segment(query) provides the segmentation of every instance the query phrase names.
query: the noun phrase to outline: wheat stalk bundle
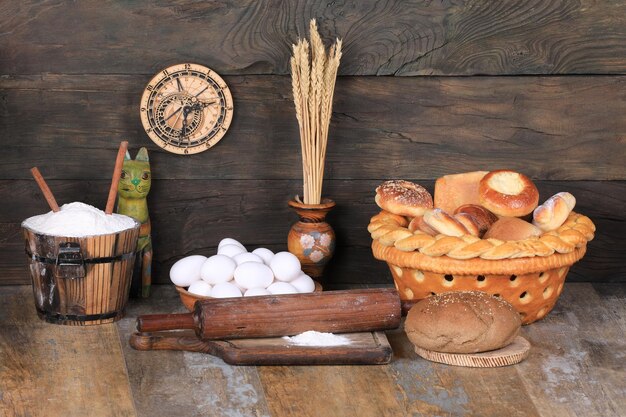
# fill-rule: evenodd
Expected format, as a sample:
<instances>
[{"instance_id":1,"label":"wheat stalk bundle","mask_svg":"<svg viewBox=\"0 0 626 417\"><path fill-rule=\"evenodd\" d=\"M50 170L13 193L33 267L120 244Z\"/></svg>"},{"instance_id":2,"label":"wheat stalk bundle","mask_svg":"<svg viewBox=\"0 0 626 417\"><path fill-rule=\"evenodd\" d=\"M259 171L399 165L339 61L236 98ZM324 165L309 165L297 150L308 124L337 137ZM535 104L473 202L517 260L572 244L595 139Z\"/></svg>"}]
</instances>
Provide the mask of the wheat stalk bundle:
<instances>
[{"instance_id":1,"label":"wheat stalk bundle","mask_svg":"<svg viewBox=\"0 0 626 417\"><path fill-rule=\"evenodd\" d=\"M310 21L310 43L305 39L299 39L293 47L293 55L290 61L291 65L292 85L294 101L299 128L302 153L304 193L303 198L305 204L319 204L321 200L322 189L329 125L332 112L332 104L336 79L341 56L341 40L337 39L327 53L318 31L315 19Z\"/></svg>"}]
</instances>

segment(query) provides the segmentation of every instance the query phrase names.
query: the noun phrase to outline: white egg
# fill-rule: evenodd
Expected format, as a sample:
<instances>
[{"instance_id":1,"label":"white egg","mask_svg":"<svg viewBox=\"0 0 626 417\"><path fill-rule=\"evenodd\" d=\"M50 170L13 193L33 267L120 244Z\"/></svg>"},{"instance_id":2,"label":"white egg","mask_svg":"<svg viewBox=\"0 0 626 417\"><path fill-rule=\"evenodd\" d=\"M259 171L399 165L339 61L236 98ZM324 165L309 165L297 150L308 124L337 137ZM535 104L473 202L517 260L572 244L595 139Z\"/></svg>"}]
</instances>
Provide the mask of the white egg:
<instances>
[{"instance_id":1,"label":"white egg","mask_svg":"<svg viewBox=\"0 0 626 417\"><path fill-rule=\"evenodd\" d=\"M244 245L242 244L238 241L234 239L230 238L225 238L221 240L218 245L218 250L222 247L226 245L234 245L239 246L245 249Z\"/></svg>"},{"instance_id":2,"label":"white egg","mask_svg":"<svg viewBox=\"0 0 626 417\"><path fill-rule=\"evenodd\" d=\"M262 258L256 254L252 253L244 252L246 253L241 253L233 257L233 259L237 264L238 265L248 262L264 263Z\"/></svg>"},{"instance_id":3,"label":"white egg","mask_svg":"<svg viewBox=\"0 0 626 417\"><path fill-rule=\"evenodd\" d=\"M285 282L275 282L266 289L270 292L270 293L275 295L282 294L294 294L298 293L298 291L294 286L289 283Z\"/></svg>"},{"instance_id":4,"label":"white egg","mask_svg":"<svg viewBox=\"0 0 626 417\"><path fill-rule=\"evenodd\" d=\"M202 280L200 280L191 284L187 290L188 292L196 295L205 296L210 296L211 294L211 289L212 289L211 285L206 282Z\"/></svg>"},{"instance_id":5,"label":"white egg","mask_svg":"<svg viewBox=\"0 0 626 417\"><path fill-rule=\"evenodd\" d=\"M228 244L230 245L225 245L218 249L218 254L224 255L232 258L233 257L239 254L248 252L246 250L246 249L241 246L233 245Z\"/></svg>"},{"instance_id":6,"label":"white egg","mask_svg":"<svg viewBox=\"0 0 626 417\"><path fill-rule=\"evenodd\" d=\"M274 277L271 269L266 265L262 263L252 262L247 262L238 266L234 272L235 281L238 285L247 289L254 288L265 288L272 284Z\"/></svg>"},{"instance_id":7,"label":"white egg","mask_svg":"<svg viewBox=\"0 0 626 417\"><path fill-rule=\"evenodd\" d=\"M301 264L296 256L289 252L280 252L275 254L271 261L270 266L277 280L288 282L298 277L301 272Z\"/></svg>"},{"instance_id":8,"label":"white egg","mask_svg":"<svg viewBox=\"0 0 626 417\"><path fill-rule=\"evenodd\" d=\"M241 297L242 294L238 287L233 284L229 282L221 282L223 283L216 284L213 288L211 292L211 296L216 298L220 298Z\"/></svg>"},{"instance_id":9,"label":"white egg","mask_svg":"<svg viewBox=\"0 0 626 417\"><path fill-rule=\"evenodd\" d=\"M235 269L237 266L236 262L228 256L218 254L210 257L204 262L201 268L200 275L203 280L210 284L216 284L229 281L233 278Z\"/></svg>"},{"instance_id":10,"label":"white egg","mask_svg":"<svg viewBox=\"0 0 626 417\"><path fill-rule=\"evenodd\" d=\"M200 272L202 265L207 259L205 256L199 255L192 255L178 260L171 268L169 273L171 281L178 286L187 287L196 281L200 280Z\"/></svg>"},{"instance_id":11,"label":"white egg","mask_svg":"<svg viewBox=\"0 0 626 417\"><path fill-rule=\"evenodd\" d=\"M263 288L252 288L245 291L244 296L245 297L254 296L271 295L271 294L267 289Z\"/></svg>"},{"instance_id":12,"label":"white egg","mask_svg":"<svg viewBox=\"0 0 626 417\"><path fill-rule=\"evenodd\" d=\"M289 283L297 289L299 293L309 293L315 291L315 283L310 276L307 275L303 273L291 282Z\"/></svg>"},{"instance_id":13,"label":"white egg","mask_svg":"<svg viewBox=\"0 0 626 417\"><path fill-rule=\"evenodd\" d=\"M253 249L252 253L257 255L263 259L263 261L266 265L270 265L270 263L273 257L274 257L274 253L270 250L266 248L258 248L254 250Z\"/></svg>"}]
</instances>

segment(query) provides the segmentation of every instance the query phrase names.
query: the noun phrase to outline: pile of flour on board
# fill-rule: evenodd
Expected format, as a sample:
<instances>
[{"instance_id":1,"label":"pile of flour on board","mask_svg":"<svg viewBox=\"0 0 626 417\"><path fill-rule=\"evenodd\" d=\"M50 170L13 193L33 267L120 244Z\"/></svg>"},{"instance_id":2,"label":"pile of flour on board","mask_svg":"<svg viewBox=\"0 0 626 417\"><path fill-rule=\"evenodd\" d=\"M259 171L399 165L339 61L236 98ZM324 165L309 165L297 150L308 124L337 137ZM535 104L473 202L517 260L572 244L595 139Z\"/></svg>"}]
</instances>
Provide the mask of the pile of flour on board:
<instances>
[{"instance_id":1,"label":"pile of flour on board","mask_svg":"<svg viewBox=\"0 0 626 417\"><path fill-rule=\"evenodd\" d=\"M307 331L298 335L290 337L285 335L283 339L288 341L291 344L302 346L335 346L346 345L351 343L350 339L344 336L336 335L332 333L326 333L314 331Z\"/></svg>"},{"instance_id":2,"label":"pile of flour on board","mask_svg":"<svg viewBox=\"0 0 626 417\"><path fill-rule=\"evenodd\" d=\"M130 217L124 215L116 214L107 215L105 212L94 207L80 202L73 202L62 206L58 212L49 212L45 214L34 216L27 219L21 224L37 233L51 235L69 237L81 237L116 233L126 229L134 227L135 221Z\"/></svg>"}]
</instances>

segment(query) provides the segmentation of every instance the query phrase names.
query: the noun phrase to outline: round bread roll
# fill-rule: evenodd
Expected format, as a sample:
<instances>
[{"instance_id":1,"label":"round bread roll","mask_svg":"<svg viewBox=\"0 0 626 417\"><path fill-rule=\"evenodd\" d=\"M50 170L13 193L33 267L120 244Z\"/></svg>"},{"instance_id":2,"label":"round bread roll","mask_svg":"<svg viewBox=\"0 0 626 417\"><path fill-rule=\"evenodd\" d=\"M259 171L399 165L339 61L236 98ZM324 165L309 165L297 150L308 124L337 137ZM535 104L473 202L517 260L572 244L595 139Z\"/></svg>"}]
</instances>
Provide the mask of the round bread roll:
<instances>
[{"instance_id":1,"label":"round bread roll","mask_svg":"<svg viewBox=\"0 0 626 417\"><path fill-rule=\"evenodd\" d=\"M410 341L416 346L431 351L449 353L477 353L499 349L510 344L518 334L521 326L521 319L519 313L506 301L483 292L475 291L440 293L422 300L413 306L406 317L405 326L405 331Z\"/></svg>"},{"instance_id":2,"label":"round bread roll","mask_svg":"<svg viewBox=\"0 0 626 417\"><path fill-rule=\"evenodd\" d=\"M539 193L533 182L526 176L520 173L508 170L498 170L490 172L481 179L479 185L479 199L482 206L499 216L510 217L522 217L528 215L537 207L539 198Z\"/></svg>"},{"instance_id":3,"label":"round bread roll","mask_svg":"<svg viewBox=\"0 0 626 417\"><path fill-rule=\"evenodd\" d=\"M537 237L541 235L543 231L532 224L516 217L503 217L494 223L486 232L483 237L485 239L493 238L505 241L513 241L524 240L531 237Z\"/></svg>"},{"instance_id":4,"label":"round bread roll","mask_svg":"<svg viewBox=\"0 0 626 417\"><path fill-rule=\"evenodd\" d=\"M428 210L424 213L423 220L429 227L441 234L448 236L455 236L457 237L469 234L468 231L462 223L449 214L438 208Z\"/></svg>"},{"instance_id":5,"label":"round bread roll","mask_svg":"<svg viewBox=\"0 0 626 417\"><path fill-rule=\"evenodd\" d=\"M535 209L533 213L533 221L532 223L543 231L550 231L559 228L565 221L575 206L576 200L574 196L567 192L560 192L549 198L546 202Z\"/></svg>"},{"instance_id":6,"label":"round bread roll","mask_svg":"<svg viewBox=\"0 0 626 417\"><path fill-rule=\"evenodd\" d=\"M378 206L382 209L397 215L413 217L422 216L426 210L433 207L433 200L431 195L426 189L419 185L405 180L390 180L384 182L376 188L376 193L375 200Z\"/></svg>"}]
</instances>

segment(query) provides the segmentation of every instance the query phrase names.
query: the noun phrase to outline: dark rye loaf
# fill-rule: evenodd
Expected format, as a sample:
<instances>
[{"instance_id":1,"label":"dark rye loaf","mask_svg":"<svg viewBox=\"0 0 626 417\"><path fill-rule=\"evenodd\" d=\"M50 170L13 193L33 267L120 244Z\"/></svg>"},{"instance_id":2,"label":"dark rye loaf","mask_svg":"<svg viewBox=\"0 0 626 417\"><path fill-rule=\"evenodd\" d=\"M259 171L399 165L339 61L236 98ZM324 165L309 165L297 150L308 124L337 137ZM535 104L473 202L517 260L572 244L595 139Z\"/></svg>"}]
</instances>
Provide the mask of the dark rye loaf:
<instances>
[{"instance_id":1,"label":"dark rye loaf","mask_svg":"<svg viewBox=\"0 0 626 417\"><path fill-rule=\"evenodd\" d=\"M412 343L417 346L432 351L450 353L474 353L490 351L509 345L518 334L521 326L521 318L515 309L506 301L483 292L473 291L444 293L432 296L420 301L409 311L405 323L405 332Z\"/></svg>"}]
</instances>

